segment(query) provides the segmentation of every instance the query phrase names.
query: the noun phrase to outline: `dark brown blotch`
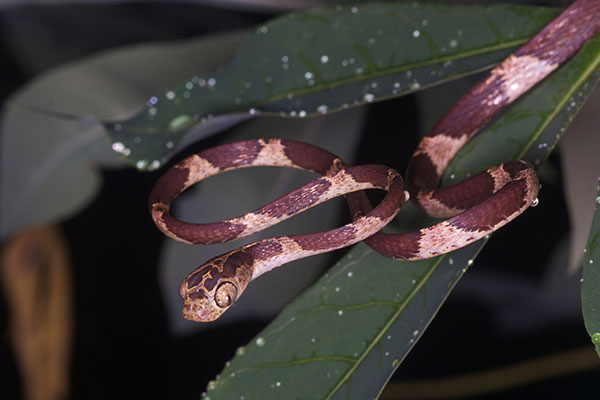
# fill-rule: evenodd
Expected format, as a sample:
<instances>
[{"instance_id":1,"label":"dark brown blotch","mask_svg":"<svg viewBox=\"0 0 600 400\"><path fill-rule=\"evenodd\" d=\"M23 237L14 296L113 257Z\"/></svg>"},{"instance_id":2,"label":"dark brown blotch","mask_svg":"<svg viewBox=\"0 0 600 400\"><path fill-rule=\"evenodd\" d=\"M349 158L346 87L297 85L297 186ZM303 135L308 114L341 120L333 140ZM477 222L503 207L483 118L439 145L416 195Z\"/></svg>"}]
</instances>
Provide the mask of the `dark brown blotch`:
<instances>
[{"instance_id":1,"label":"dark brown blotch","mask_svg":"<svg viewBox=\"0 0 600 400\"><path fill-rule=\"evenodd\" d=\"M243 224L236 224L228 222L222 222L202 224L189 223L180 221L165 213L163 219L168 230L176 236L184 239L194 244L208 244L223 243L237 238L247 227Z\"/></svg>"},{"instance_id":2,"label":"dark brown blotch","mask_svg":"<svg viewBox=\"0 0 600 400\"><path fill-rule=\"evenodd\" d=\"M204 287L210 292L221 280L229 280L234 281L238 276L238 269L242 268L247 269L253 264L253 256L245 249L237 249L223 256L224 260L220 269L215 268L211 273L211 277L204 281Z\"/></svg>"},{"instance_id":3,"label":"dark brown blotch","mask_svg":"<svg viewBox=\"0 0 600 400\"><path fill-rule=\"evenodd\" d=\"M294 215L316 203L319 199L332 185L328 180L321 178L307 184L274 201L254 212L254 214L260 215L264 214L274 218L286 215Z\"/></svg>"},{"instance_id":4,"label":"dark brown blotch","mask_svg":"<svg viewBox=\"0 0 600 400\"><path fill-rule=\"evenodd\" d=\"M502 169L506 171L510 176L512 178L516 178L519 173L524 170L531 168L530 164L527 163L523 161L515 161L513 162L509 162L505 163L502 165Z\"/></svg>"},{"instance_id":5,"label":"dark brown blotch","mask_svg":"<svg viewBox=\"0 0 600 400\"><path fill-rule=\"evenodd\" d=\"M287 140L281 140L281 143L284 147L284 152L290 161L301 168L321 174L326 174L334 162L336 156L323 149L304 143Z\"/></svg>"},{"instance_id":6,"label":"dark brown blotch","mask_svg":"<svg viewBox=\"0 0 600 400\"><path fill-rule=\"evenodd\" d=\"M448 220L450 225L468 232L489 230L525 205L525 197L527 190L527 182L523 179L510 182L501 189L492 197L483 203L473 207L461 214Z\"/></svg>"},{"instance_id":7,"label":"dark brown blotch","mask_svg":"<svg viewBox=\"0 0 600 400\"><path fill-rule=\"evenodd\" d=\"M423 235L420 231L414 231L414 232L395 234L387 234L380 232L365 240L365 243L371 247L372 249L385 256L396 259L412 259L420 252L420 240Z\"/></svg>"},{"instance_id":8,"label":"dark brown blotch","mask_svg":"<svg viewBox=\"0 0 600 400\"><path fill-rule=\"evenodd\" d=\"M432 198L440 202L447 207L458 209L466 209L471 207L484 201L493 194L494 186L494 180L491 175L484 171L480 173L454 185L436 190L432 196Z\"/></svg>"},{"instance_id":9,"label":"dark brown blotch","mask_svg":"<svg viewBox=\"0 0 600 400\"><path fill-rule=\"evenodd\" d=\"M158 180L154 186L150 194L148 204L150 211L152 211L152 205L158 203L162 203L169 206L181 192L182 189L189 176L189 171L188 169L175 166L163 174Z\"/></svg>"},{"instance_id":10,"label":"dark brown blotch","mask_svg":"<svg viewBox=\"0 0 600 400\"><path fill-rule=\"evenodd\" d=\"M305 250L321 250L346 247L350 241L356 237L356 227L346 225L342 227L318 234L297 235L289 237L294 240Z\"/></svg>"},{"instance_id":11,"label":"dark brown blotch","mask_svg":"<svg viewBox=\"0 0 600 400\"><path fill-rule=\"evenodd\" d=\"M206 150L198 154L201 157L207 160L214 166L223 169L241 165L251 164L256 158L264 146L257 140L247 140L218 146Z\"/></svg>"},{"instance_id":12,"label":"dark brown blotch","mask_svg":"<svg viewBox=\"0 0 600 400\"><path fill-rule=\"evenodd\" d=\"M201 300L206 298L204 291L200 290L189 293L187 296L190 300Z\"/></svg>"},{"instance_id":13,"label":"dark brown blotch","mask_svg":"<svg viewBox=\"0 0 600 400\"><path fill-rule=\"evenodd\" d=\"M281 244L274 240L268 240L257 243L259 244L247 249L248 254L260 261L269 259L282 253L283 249Z\"/></svg>"},{"instance_id":14,"label":"dark brown blotch","mask_svg":"<svg viewBox=\"0 0 600 400\"><path fill-rule=\"evenodd\" d=\"M418 192L433 190L437 185L439 177L436 171L436 168L429 156L425 154L419 154L412 157L408 166L406 176L406 185L407 189L410 193L412 199L416 199Z\"/></svg>"}]
</instances>

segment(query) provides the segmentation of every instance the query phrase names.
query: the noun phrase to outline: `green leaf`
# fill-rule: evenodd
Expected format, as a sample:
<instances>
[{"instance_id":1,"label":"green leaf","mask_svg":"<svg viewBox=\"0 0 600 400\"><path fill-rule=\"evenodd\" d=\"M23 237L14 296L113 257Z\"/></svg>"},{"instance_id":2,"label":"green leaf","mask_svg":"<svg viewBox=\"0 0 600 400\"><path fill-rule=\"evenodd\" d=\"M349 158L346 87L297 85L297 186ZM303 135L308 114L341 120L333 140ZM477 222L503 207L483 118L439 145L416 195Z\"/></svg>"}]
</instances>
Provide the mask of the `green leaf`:
<instances>
[{"instance_id":1,"label":"green leaf","mask_svg":"<svg viewBox=\"0 0 600 400\"><path fill-rule=\"evenodd\" d=\"M456 156L446 170L442 182L446 185L506 161L523 159L539 167L554 148L567 128L600 80L600 36L596 36L585 44L579 52L550 76L527 93L501 117L467 143ZM540 195L543 202L543 190Z\"/></svg>"},{"instance_id":2,"label":"green leaf","mask_svg":"<svg viewBox=\"0 0 600 400\"><path fill-rule=\"evenodd\" d=\"M343 398L370 399L376 398L391 375L414 345L445 299L449 290L455 285L483 244L479 242L453 254L416 262L400 262L382 257L363 244L359 244L313 286L291 304L247 346L239 348L234 359L208 387L208 396L212 399L265 399L284 398L288 393L299 399L339 399Z\"/></svg>"},{"instance_id":3,"label":"green leaf","mask_svg":"<svg viewBox=\"0 0 600 400\"><path fill-rule=\"evenodd\" d=\"M211 70L228 58L240 42L247 37L246 33L236 32L202 39L169 44L133 46L107 52L57 68L41 75L19 91L9 102L11 106L3 112L0 143L0 236L4 238L15 230L34 225L55 221L75 213L93 198L100 184L98 167L122 166L124 161L111 150L101 125L95 118L123 118L135 112L138 105L152 93L194 71ZM190 59L189 53L213 52L213 59ZM81 118L57 117L54 113L76 115Z\"/></svg>"},{"instance_id":4,"label":"green leaf","mask_svg":"<svg viewBox=\"0 0 600 400\"><path fill-rule=\"evenodd\" d=\"M200 126L195 132L202 132L202 126L218 116L241 113L252 116L263 113L299 118L327 113L353 106L397 96L485 69L498 62L542 27L557 13L555 9L510 5L461 6L410 2L344 6L290 14L277 18L258 28L253 36L240 47L234 58L219 71L207 76L196 75L158 95L149 98L145 110L132 119L107 126L110 139L139 169L156 168L170 157L168 143L175 144L194 126Z\"/></svg>"},{"instance_id":5,"label":"green leaf","mask_svg":"<svg viewBox=\"0 0 600 400\"><path fill-rule=\"evenodd\" d=\"M597 189L599 190L593 219L583 262L583 273L581 294L583 315L586 328L599 356L600 356L600 245L600 212L597 205L600 204L600 184Z\"/></svg>"}]
</instances>

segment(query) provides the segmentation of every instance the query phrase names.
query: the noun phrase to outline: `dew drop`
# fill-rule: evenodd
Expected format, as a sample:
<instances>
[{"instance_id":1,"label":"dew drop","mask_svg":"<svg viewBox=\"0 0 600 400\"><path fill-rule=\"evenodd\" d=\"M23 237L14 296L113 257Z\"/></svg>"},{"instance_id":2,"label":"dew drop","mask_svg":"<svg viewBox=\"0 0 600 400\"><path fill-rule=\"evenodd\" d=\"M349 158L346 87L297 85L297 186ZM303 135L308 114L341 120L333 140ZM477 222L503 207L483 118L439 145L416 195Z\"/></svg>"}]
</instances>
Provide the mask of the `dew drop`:
<instances>
[{"instance_id":1,"label":"dew drop","mask_svg":"<svg viewBox=\"0 0 600 400\"><path fill-rule=\"evenodd\" d=\"M599 195L596 199L596 203L600 204L600 197Z\"/></svg>"},{"instance_id":2,"label":"dew drop","mask_svg":"<svg viewBox=\"0 0 600 400\"><path fill-rule=\"evenodd\" d=\"M144 169L147 165L147 161L145 160L140 160L136 162L136 167L139 169Z\"/></svg>"},{"instance_id":3,"label":"dew drop","mask_svg":"<svg viewBox=\"0 0 600 400\"><path fill-rule=\"evenodd\" d=\"M395 82L393 85L394 88L398 89L400 88L400 84L399 82Z\"/></svg>"},{"instance_id":4,"label":"dew drop","mask_svg":"<svg viewBox=\"0 0 600 400\"><path fill-rule=\"evenodd\" d=\"M208 390L212 390L216 389L217 385L217 384L216 380L212 380L208 382L207 388Z\"/></svg>"},{"instance_id":5,"label":"dew drop","mask_svg":"<svg viewBox=\"0 0 600 400\"><path fill-rule=\"evenodd\" d=\"M278 380L275 384L276 387L280 387L281 386L281 382L279 381Z\"/></svg>"},{"instance_id":6,"label":"dew drop","mask_svg":"<svg viewBox=\"0 0 600 400\"><path fill-rule=\"evenodd\" d=\"M156 160L154 160L149 164L148 169L150 171L158 169L160 166L160 161Z\"/></svg>"},{"instance_id":7,"label":"dew drop","mask_svg":"<svg viewBox=\"0 0 600 400\"><path fill-rule=\"evenodd\" d=\"M314 78L314 74L312 72L308 71L304 74L305 79L309 80Z\"/></svg>"},{"instance_id":8,"label":"dew drop","mask_svg":"<svg viewBox=\"0 0 600 400\"><path fill-rule=\"evenodd\" d=\"M311 337L311 343L315 343L316 341L317 340L313 337L312 339Z\"/></svg>"},{"instance_id":9,"label":"dew drop","mask_svg":"<svg viewBox=\"0 0 600 400\"><path fill-rule=\"evenodd\" d=\"M347 275L350 279L353 275L353 271L352 273L351 271L347 273Z\"/></svg>"},{"instance_id":10,"label":"dew drop","mask_svg":"<svg viewBox=\"0 0 600 400\"><path fill-rule=\"evenodd\" d=\"M169 100L173 100L176 96L175 92L171 91L167 91L169 92L166 92L165 97Z\"/></svg>"},{"instance_id":11,"label":"dew drop","mask_svg":"<svg viewBox=\"0 0 600 400\"><path fill-rule=\"evenodd\" d=\"M589 264L593 264L594 262L593 258L592 260L591 258L589 261Z\"/></svg>"},{"instance_id":12,"label":"dew drop","mask_svg":"<svg viewBox=\"0 0 600 400\"><path fill-rule=\"evenodd\" d=\"M341 315L339 316L343 315L343 310L338 310L338 315Z\"/></svg>"},{"instance_id":13,"label":"dew drop","mask_svg":"<svg viewBox=\"0 0 600 400\"><path fill-rule=\"evenodd\" d=\"M418 30L414 30L412 34L414 38L418 38L420 35L420 31Z\"/></svg>"},{"instance_id":14,"label":"dew drop","mask_svg":"<svg viewBox=\"0 0 600 400\"><path fill-rule=\"evenodd\" d=\"M397 367L400 363L400 359L396 358L392 361L392 366L395 367Z\"/></svg>"},{"instance_id":15,"label":"dew drop","mask_svg":"<svg viewBox=\"0 0 600 400\"><path fill-rule=\"evenodd\" d=\"M428 21L425 19L424 18L421 22L421 23L423 26L427 26L428 25Z\"/></svg>"},{"instance_id":16,"label":"dew drop","mask_svg":"<svg viewBox=\"0 0 600 400\"><path fill-rule=\"evenodd\" d=\"M414 332L413 330L413 337L415 337L419 334L419 330L415 330Z\"/></svg>"},{"instance_id":17,"label":"dew drop","mask_svg":"<svg viewBox=\"0 0 600 400\"><path fill-rule=\"evenodd\" d=\"M305 110L302 110L298 112L298 116L301 118L302 118L306 117L307 113Z\"/></svg>"},{"instance_id":18,"label":"dew drop","mask_svg":"<svg viewBox=\"0 0 600 400\"><path fill-rule=\"evenodd\" d=\"M418 81L413 81L409 86L411 90L416 90L420 88L420 83L416 82Z\"/></svg>"},{"instance_id":19,"label":"dew drop","mask_svg":"<svg viewBox=\"0 0 600 400\"><path fill-rule=\"evenodd\" d=\"M249 115L250 115L254 116L258 114L258 111L256 109L252 108L248 111Z\"/></svg>"},{"instance_id":20,"label":"dew drop","mask_svg":"<svg viewBox=\"0 0 600 400\"><path fill-rule=\"evenodd\" d=\"M539 204L539 200L537 197L532 201L531 206L531 207L535 207Z\"/></svg>"},{"instance_id":21,"label":"dew drop","mask_svg":"<svg viewBox=\"0 0 600 400\"><path fill-rule=\"evenodd\" d=\"M363 96L364 101L365 101L370 103L374 101L375 97L373 94L369 93L368 93Z\"/></svg>"},{"instance_id":22,"label":"dew drop","mask_svg":"<svg viewBox=\"0 0 600 400\"><path fill-rule=\"evenodd\" d=\"M452 39L449 43L450 47L453 48L457 47L458 43L458 42L456 39Z\"/></svg>"},{"instance_id":23,"label":"dew drop","mask_svg":"<svg viewBox=\"0 0 600 400\"><path fill-rule=\"evenodd\" d=\"M340 292L340 288L338 287L336 287L335 290L336 292Z\"/></svg>"},{"instance_id":24,"label":"dew drop","mask_svg":"<svg viewBox=\"0 0 600 400\"><path fill-rule=\"evenodd\" d=\"M112 144L112 150L118 153L122 154L126 156L130 154L130 149L129 149L121 142L116 142Z\"/></svg>"},{"instance_id":25,"label":"dew drop","mask_svg":"<svg viewBox=\"0 0 600 400\"><path fill-rule=\"evenodd\" d=\"M320 58L321 63L325 64L326 63L329 61L329 57L326 55L322 55Z\"/></svg>"},{"instance_id":26,"label":"dew drop","mask_svg":"<svg viewBox=\"0 0 600 400\"><path fill-rule=\"evenodd\" d=\"M182 130L180 129L186 128L194 124L194 120L193 119L190 115L184 114L185 115L180 115L171 120L168 125L170 130L175 131Z\"/></svg>"},{"instance_id":27,"label":"dew drop","mask_svg":"<svg viewBox=\"0 0 600 400\"><path fill-rule=\"evenodd\" d=\"M450 257L448 261L449 265L453 265L454 261L452 257Z\"/></svg>"},{"instance_id":28,"label":"dew drop","mask_svg":"<svg viewBox=\"0 0 600 400\"><path fill-rule=\"evenodd\" d=\"M593 343L596 344L600 344L600 332L597 332L593 334L592 333L591 338Z\"/></svg>"},{"instance_id":29,"label":"dew drop","mask_svg":"<svg viewBox=\"0 0 600 400\"><path fill-rule=\"evenodd\" d=\"M256 339L256 345L260 347L263 347L265 345L266 341L264 338L260 337Z\"/></svg>"},{"instance_id":30,"label":"dew drop","mask_svg":"<svg viewBox=\"0 0 600 400\"><path fill-rule=\"evenodd\" d=\"M260 29L260 32L264 34L266 34L268 31L268 27L264 26L263 25Z\"/></svg>"},{"instance_id":31,"label":"dew drop","mask_svg":"<svg viewBox=\"0 0 600 400\"><path fill-rule=\"evenodd\" d=\"M469 266L473 264L474 261L471 259L469 259L467 263L468 266L469 264Z\"/></svg>"},{"instance_id":32,"label":"dew drop","mask_svg":"<svg viewBox=\"0 0 600 400\"><path fill-rule=\"evenodd\" d=\"M236 355L239 356L243 356L245 354L246 350L246 348L242 346L243 347L238 347L236 351Z\"/></svg>"},{"instance_id":33,"label":"dew drop","mask_svg":"<svg viewBox=\"0 0 600 400\"><path fill-rule=\"evenodd\" d=\"M355 14L358 13L358 7L352 7L351 10L351 12Z\"/></svg>"},{"instance_id":34,"label":"dew drop","mask_svg":"<svg viewBox=\"0 0 600 400\"><path fill-rule=\"evenodd\" d=\"M156 107L152 107L148 109L148 114L152 117L156 115L158 111Z\"/></svg>"},{"instance_id":35,"label":"dew drop","mask_svg":"<svg viewBox=\"0 0 600 400\"><path fill-rule=\"evenodd\" d=\"M322 114L326 114L328 111L328 106L324 105L320 105L319 107L318 105L317 111Z\"/></svg>"}]
</instances>

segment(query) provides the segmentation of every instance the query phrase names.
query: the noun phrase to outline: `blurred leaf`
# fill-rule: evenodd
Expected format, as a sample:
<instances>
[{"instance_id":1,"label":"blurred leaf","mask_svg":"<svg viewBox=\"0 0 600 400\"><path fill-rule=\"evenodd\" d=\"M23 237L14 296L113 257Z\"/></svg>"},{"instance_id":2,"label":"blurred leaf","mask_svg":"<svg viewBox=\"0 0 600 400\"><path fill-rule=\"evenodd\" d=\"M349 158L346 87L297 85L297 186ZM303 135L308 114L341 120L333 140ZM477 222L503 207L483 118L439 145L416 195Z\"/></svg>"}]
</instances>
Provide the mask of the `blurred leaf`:
<instances>
[{"instance_id":1,"label":"blurred leaf","mask_svg":"<svg viewBox=\"0 0 600 400\"><path fill-rule=\"evenodd\" d=\"M596 206L594 210L594 215L583 262L583 280L581 294L583 315L586 328L590 336L598 354L600 357L600 257L600 219L600 213L598 210L598 204L600 204L600 184L597 188L599 192L596 201Z\"/></svg>"},{"instance_id":2,"label":"blurred leaf","mask_svg":"<svg viewBox=\"0 0 600 400\"><path fill-rule=\"evenodd\" d=\"M241 46L232 61L212 75L196 75L160 95L148 98L145 110L132 119L107 126L111 142L140 169L156 169L168 158L170 146L179 142L192 126L201 126L216 116L239 113L254 115L266 113L291 117L302 117L326 113L365 103L393 97L485 69L502 59L547 23L557 12L553 9L512 5L459 6L408 2L342 6L285 15L257 28L255 34Z\"/></svg>"},{"instance_id":3,"label":"blurred leaf","mask_svg":"<svg viewBox=\"0 0 600 400\"><path fill-rule=\"evenodd\" d=\"M589 232L590 222L593 218L594 202L596 195L596 184L595 180L600 174L600 157L598 157L598 149L600 149L600 137L598 129L598 116L597 112L600 108L600 90L595 90L571 125L570 132L561 140L561 164L563 175L565 198L568 208L571 231L571 242L568 266L569 273L573 274L579 270L582 264L582 249L585 248Z\"/></svg>"},{"instance_id":4,"label":"blurred leaf","mask_svg":"<svg viewBox=\"0 0 600 400\"><path fill-rule=\"evenodd\" d=\"M538 166L546 159L585 102L600 79L600 36L596 36L585 44L579 52L550 76L527 93L503 115L466 144L460 151L445 171L443 183L447 185L488 168L506 161L522 159ZM540 195L543 202L543 190Z\"/></svg>"},{"instance_id":5,"label":"blurred leaf","mask_svg":"<svg viewBox=\"0 0 600 400\"><path fill-rule=\"evenodd\" d=\"M24 398L39 400L59 400L69 397L69 380L73 332L73 304L71 268L67 245L60 231L55 226L48 226L22 232L8 241L3 249L0 267L2 289L10 317L8 321L10 339L22 379Z\"/></svg>"},{"instance_id":6,"label":"blurred leaf","mask_svg":"<svg viewBox=\"0 0 600 400\"><path fill-rule=\"evenodd\" d=\"M13 96L4 112L0 142L0 236L5 237L12 231L28 226L55 221L77 212L95 195L99 185L98 166L112 166L123 165L123 161L109 148L101 124L94 119L122 118L131 114L142 101L158 89L195 71L209 71L225 61L247 34L238 32L174 44L148 45L130 47L108 52L52 70L37 78ZM58 117L52 112L82 116L68 119ZM211 58L189 56L211 51ZM45 114L20 105L48 111Z\"/></svg>"},{"instance_id":7,"label":"blurred leaf","mask_svg":"<svg viewBox=\"0 0 600 400\"><path fill-rule=\"evenodd\" d=\"M196 267L211 258L247 243L266 238L290 234L315 232L336 227L347 207L344 200L340 198L317 207L270 229L233 243L220 244L209 246L193 246L168 239L165 243L160 259L160 274L171 327L179 335L192 331L228 324L235 320L253 317L272 319L282 308L318 278L326 267L331 266L331 253L299 260L292 267L275 270L252 284L246 291L242 301L217 321L210 324L200 324L184 320L181 315L181 299L177 291L180 281ZM250 168L231 172L199 183L194 190L186 191L174 204L174 212L181 220L209 222L244 214L265 204L315 178L314 174L286 168ZM325 148L351 164L361 136L366 107L318 118L298 120L265 117L254 120L240 126L223 138L224 143L260 137L279 137L307 142Z\"/></svg>"}]
</instances>

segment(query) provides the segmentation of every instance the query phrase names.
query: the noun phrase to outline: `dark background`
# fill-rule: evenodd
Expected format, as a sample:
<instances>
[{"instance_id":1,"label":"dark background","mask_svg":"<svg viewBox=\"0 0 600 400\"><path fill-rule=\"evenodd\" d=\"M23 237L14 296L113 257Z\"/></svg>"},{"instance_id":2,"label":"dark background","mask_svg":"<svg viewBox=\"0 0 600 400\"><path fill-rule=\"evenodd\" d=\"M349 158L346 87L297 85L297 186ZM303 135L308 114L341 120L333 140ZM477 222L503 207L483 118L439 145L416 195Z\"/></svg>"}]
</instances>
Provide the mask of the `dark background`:
<instances>
[{"instance_id":1,"label":"dark background","mask_svg":"<svg viewBox=\"0 0 600 400\"><path fill-rule=\"evenodd\" d=\"M131 169L103 172L103 185L100 193L84 211L60 224L69 243L72 258L75 290L75 330L71 376L71 397L75 399L136 398L198 398L209 380L214 378L239 345L246 343L270 321L250 320L180 338L170 336L156 273L158 253L164 238L152 224L145 207L148 193L162 171L141 174ZM535 285L541 281L545 266L556 243L567 233L569 224L562 193L562 183L559 179L544 183L542 203L496 234L457 287L421 339L394 376L393 380L423 379L484 370L514 363L534 357L591 345L580 315L554 320L540 328L512 335L498 329L493 318L506 306L505 301L481 303L474 289L496 275ZM129 4L48 7L32 6L0 9L0 98L6 100L14 90L42 71L74 59L117 46L160 40L173 40L256 25L275 15L273 10L237 10L183 3L141 3ZM418 142L417 107L414 96L405 97L371 105L356 164L372 163L385 164L404 171L409 156ZM478 398L494 399L538 396L596 398L599 393L596 370L557 378ZM21 398L20 378L7 336L8 314L0 292L0 399ZM186 153L208 147L227 136L226 132L191 146ZM39 54L34 65L25 65L17 54L24 49ZM397 120L412 121L412 125L402 129L415 135L397 135ZM560 159L554 155L548 160L552 168L560 170ZM87 235L91 228L104 241L91 241ZM134 312L127 305L141 302L145 305ZM531 315L534 328L536 315Z\"/></svg>"}]
</instances>

